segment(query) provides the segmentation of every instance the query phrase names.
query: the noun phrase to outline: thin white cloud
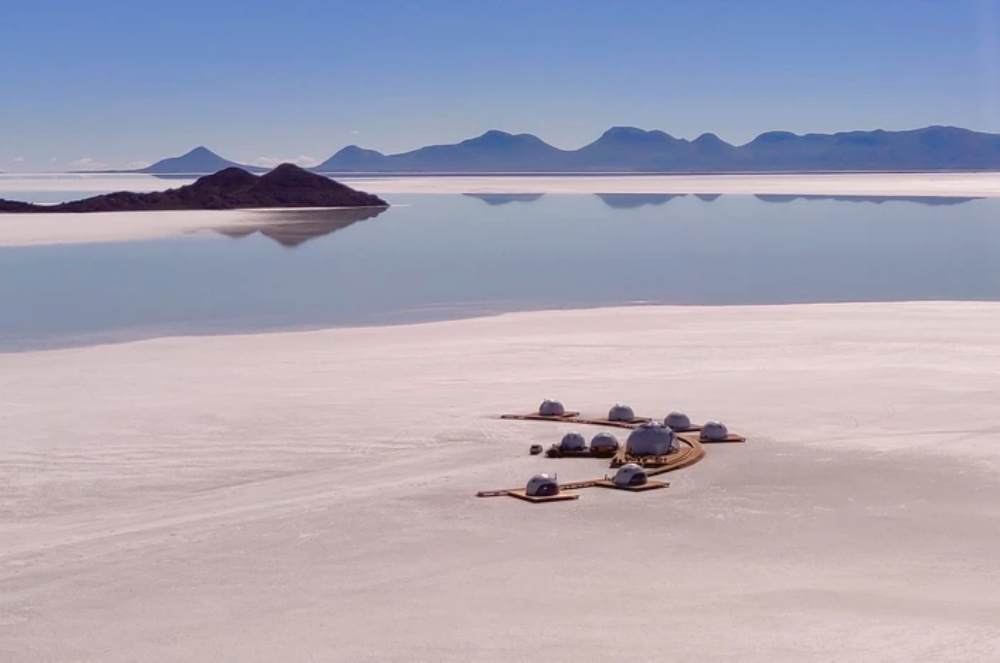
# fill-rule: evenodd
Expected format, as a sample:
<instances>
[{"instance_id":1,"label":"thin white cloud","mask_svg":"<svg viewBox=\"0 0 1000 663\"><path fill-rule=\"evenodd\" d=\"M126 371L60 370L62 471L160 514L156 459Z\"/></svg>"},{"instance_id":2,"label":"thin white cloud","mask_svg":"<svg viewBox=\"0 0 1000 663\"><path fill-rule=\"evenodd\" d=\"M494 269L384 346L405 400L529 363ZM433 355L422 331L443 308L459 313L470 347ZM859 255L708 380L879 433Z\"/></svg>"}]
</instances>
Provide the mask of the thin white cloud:
<instances>
[{"instance_id":1,"label":"thin white cloud","mask_svg":"<svg viewBox=\"0 0 1000 663\"><path fill-rule=\"evenodd\" d=\"M300 155L292 162L297 165L303 167L312 167L320 164L320 160L308 155Z\"/></svg>"},{"instance_id":2,"label":"thin white cloud","mask_svg":"<svg viewBox=\"0 0 1000 663\"><path fill-rule=\"evenodd\" d=\"M258 158L254 160L253 165L266 168L272 168L282 163L292 163L301 167L312 167L318 165L321 161L311 156L303 155L293 158L280 158L264 156Z\"/></svg>"},{"instance_id":3,"label":"thin white cloud","mask_svg":"<svg viewBox=\"0 0 1000 663\"><path fill-rule=\"evenodd\" d=\"M152 164L148 163L150 162L138 160L140 161L133 161L126 164L126 169L134 170L141 169L145 168Z\"/></svg>"},{"instance_id":4,"label":"thin white cloud","mask_svg":"<svg viewBox=\"0 0 1000 663\"><path fill-rule=\"evenodd\" d=\"M276 166L282 162L281 160L273 157L266 157L262 156L253 161L253 165L266 168L272 168Z\"/></svg>"},{"instance_id":5,"label":"thin white cloud","mask_svg":"<svg viewBox=\"0 0 1000 663\"><path fill-rule=\"evenodd\" d=\"M58 162L59 159L55 157L54 157L49 160L53 163Z\"/></svg>"},{"instance_id":6,"label":"thin white cloud","mask_svg":"<svg viewBox=\"0 0 1000 663\"><path fill-rule=\"evenodd\" d=\"M354 130L350 132L350 135L361 135L361 131L358 130Z\"/></svg>"},{"instance_id":7,"label":"thin white cloud","mask_svg":"<svg viewBox=\"0 0 1000 663\"><path fill-rule=\"evenodd\" d=\"M23 162L25 160L24 157L19 157L21 156L13 158L13 161L17 163Z\"/></svg>"},{"instance_id":8,"label":"thin white cloud","mask_svg":"<svg viewBox=\"0 0 1000 663\"><path fill-rule=\"evenodd\" d=\"M85 157L71 163L71 166L82 169L100 169L107 168L107 164L95 160L89 157Z\"/></svg>"}]
</instances>

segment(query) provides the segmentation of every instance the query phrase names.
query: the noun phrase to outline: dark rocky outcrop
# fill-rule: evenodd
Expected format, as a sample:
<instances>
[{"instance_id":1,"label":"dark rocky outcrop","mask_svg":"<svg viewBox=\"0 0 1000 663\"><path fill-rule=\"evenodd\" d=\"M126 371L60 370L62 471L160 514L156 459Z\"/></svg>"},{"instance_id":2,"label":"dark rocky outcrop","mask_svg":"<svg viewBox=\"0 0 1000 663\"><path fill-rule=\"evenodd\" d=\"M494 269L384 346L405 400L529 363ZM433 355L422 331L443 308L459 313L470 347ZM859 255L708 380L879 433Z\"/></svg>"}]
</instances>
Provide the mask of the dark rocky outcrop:
<instances>
[{"instance_id":1,"label":"dark rocky outcrop","mask_svg":"<svg viewBox=\"0 0 1000 663\"><path fill-rule=\"evenodd\" d=\"M142 193L120 192L54 205L42 205L0 200L0 212L15 213L74 213L130 211L189 210L212 210L270 208L379 207L388 207L387 202L376 196L356 190L318 174L312 173L292 164L283 164L266 174L259 177L234 166L201 178L189 185L160 192Z\"/></svg>"}]
</instances>

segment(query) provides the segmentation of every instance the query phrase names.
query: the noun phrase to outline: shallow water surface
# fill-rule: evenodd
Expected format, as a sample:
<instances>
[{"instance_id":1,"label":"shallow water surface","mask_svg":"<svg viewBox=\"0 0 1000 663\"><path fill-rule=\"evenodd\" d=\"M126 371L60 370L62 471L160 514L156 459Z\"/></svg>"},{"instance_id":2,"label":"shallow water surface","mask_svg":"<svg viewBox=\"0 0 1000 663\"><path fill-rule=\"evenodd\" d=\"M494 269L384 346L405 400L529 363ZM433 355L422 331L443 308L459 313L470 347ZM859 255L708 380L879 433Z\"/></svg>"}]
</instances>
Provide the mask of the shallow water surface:
<instances>
[{"instance_id":1,"label":"shallow water surface","mask_svg":"<svg viewBox=\"0 0 1000 663\"><path fill-rule=\"evenodd\" d=\"M703 305L863 301L1000 299L1000 200L890 198L607 194L603 195L389 195L393 208L375 215L330 211L251 212L255 224L154 241L0 248L0 350L52 347L172 334L237 332L322 326L383 324L444 319L515 310L616 305L640 302Z\"/></svg>"}]
</instances>

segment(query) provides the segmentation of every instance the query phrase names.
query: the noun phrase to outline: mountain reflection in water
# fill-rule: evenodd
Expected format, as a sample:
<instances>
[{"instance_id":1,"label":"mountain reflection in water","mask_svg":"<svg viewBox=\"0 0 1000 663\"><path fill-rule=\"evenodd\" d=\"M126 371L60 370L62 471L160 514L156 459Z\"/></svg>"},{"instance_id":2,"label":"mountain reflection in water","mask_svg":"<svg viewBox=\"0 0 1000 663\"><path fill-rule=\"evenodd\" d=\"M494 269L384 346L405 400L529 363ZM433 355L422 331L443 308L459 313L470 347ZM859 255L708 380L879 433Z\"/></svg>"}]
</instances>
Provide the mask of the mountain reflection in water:
<instances>
[{"instance_id":1,"label":"mountain reflection in water","mask_svg":"<svg viewBox=\"0 0 1000 663\"><path fill-rule=\"evenodd\" d=\"M953 206L983 199L979 197L900 196L856 195L802 194L787 195L783 194L758 194L753 197L765 203L785 204L796 201L820 201L881 204L891 202L901 202L932 206ZM634 209L646 206L661 206L673 200L691 195L703 202L712 203L724 195L718 193L702 194L670 193L596 193L595 196L611 209ZM463 196L474 198L492 206L504 205L515 202L532 203L542 198L546 194L487 194L467 193Z\"/></svg>"},{"instance_id":2,"label":"mountain reflection in water","mask_svg":"<svg viewBox=\"0 0 1000 663\"><path fill-rule=\"evenodd\" d=\"M821 195L817 194L799 195L771 195L759 194L754 197L763 202L772 203L787 203L799 200L882 204L888 202L905 202L931 206L952 206L983 199L979 197L945 197L923 196L875 196L853 195Z\"/></svg>"},{"instance_id":3,"label":"mountain reflection in water","mask_svg":"<svg viewBox=\"0 0 1000 663\"><path fill-rule=\"evenodd\" d=\"M529 203L534 202L546 195L542 193L528 194L489 194L465 193L464 196L474 198L483 202L491 206L497 206L517 202Z\"/></svg>"}]
</instances>

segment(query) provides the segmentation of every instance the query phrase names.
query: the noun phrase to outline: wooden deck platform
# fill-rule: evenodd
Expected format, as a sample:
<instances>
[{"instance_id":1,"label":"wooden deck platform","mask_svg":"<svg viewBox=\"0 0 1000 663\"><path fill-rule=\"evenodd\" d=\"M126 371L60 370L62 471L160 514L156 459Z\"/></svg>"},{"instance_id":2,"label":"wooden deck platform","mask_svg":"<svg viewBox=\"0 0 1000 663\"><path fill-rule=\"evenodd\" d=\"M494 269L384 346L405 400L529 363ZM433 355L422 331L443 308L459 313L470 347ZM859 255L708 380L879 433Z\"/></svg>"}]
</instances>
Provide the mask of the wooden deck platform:
<instances>
[{"instance_id":1,"label":"wooden deck platform","mask_svg":"<svg viewBox=\"0 0 1000 663\"><path fill-rule=\"evenodd\" d=\"M747 439L743 436L737 434L731 433L724 439L720 440L710 440L702 439L699 432L698 434L684 432L686 433L677 433L677 438L687 441L692 438L702 444L744 443Z\"/></svg>"},{"instance_id":2,"label":"wooden deck platform","mask_svg":"<svg viewBox=\"0 0 1000 663\"><path fill-rule=\"evenodd\" d=\"M607 419L575 417L570 420L575 423L608 427L612 427L629 429L633 429L642 423L652 421L647 417L639 417L635 418L630 421L612 421Z\"/></svg>"},{"instance_id":3,"label":"wooden deck platform","mask_svg":"<svg viewBox=\"0 0 1000 663\"><path fill-rule=\"evenodd\" d=\"M562 492L558 494L550 496L529 496L524 489L507 491L507 495L532 503L542 503L568 501L579 499L579 494Z\"/></svg>"},{"instance_id":4,"label":"wooden deck platform","mask_svg":"<svg viewBox=\"0 0 1000 663\"><path fill-rule=\"evenodd\" d=\"M611 480L603 480L595 483L595 486L633 492L640 492L669 487L669 482L665 482L649 480L646 484L633 486L621 486L617 485Z\"/></svg>"},{"instance_id":5,"label":"wooden deck platform","mask_svg":"<svg viewBox=\"0 0 1000 663\"><path fill-rule=\"evenodd\" d=\"M704 456L704 448L696 437L690 438L677 435L680 445L678 450L670 454L662 456L646 456L634 457L627 454L624 448L611 460L611 467L616 468L629 463L634 463L644 468L649 476L685 468L701 460Z\"/></svg>"},{"instance_id":6,"label":"wooden deck platform","mask_svg":"<svg viewBox=\"0 0 1000 663\"><path fill-rule=\"evenodd\" d=\"M561 415L549 416L537 413L519 414L507 414L501 415L500 419L517 420L544 421L550 421L565 422L574 420L580 413L575 411L568 411Z\"/></svg>"},{"instance_id":7,"label":"wooden deck platform","mask_svg":"<svg viewBox=\"0 0 1000 663\"><path fill-rule=\"evenodd\" d=\"M514 493L521 492L525 492L524 489L515 488L509 489L498 489L481 491L477 492L476 496L481 498L492 497L508 496ZM570 491L595 486L598 480L584 480L586 481L569 482L560 485L560 491Z\"/></svg>"},{"instance_id":8,"label":"wooden deck platform","mask_svg":"<svg viewBox=\"0 0 1000 663\"><path fill-rule=\"evenodd\" d=\"M554 446L545 451L545 456L548 458L585 458L590 459L598 457L593 454L589 449L585 451L563 451Z\"/></svg>"}]
</instances>

